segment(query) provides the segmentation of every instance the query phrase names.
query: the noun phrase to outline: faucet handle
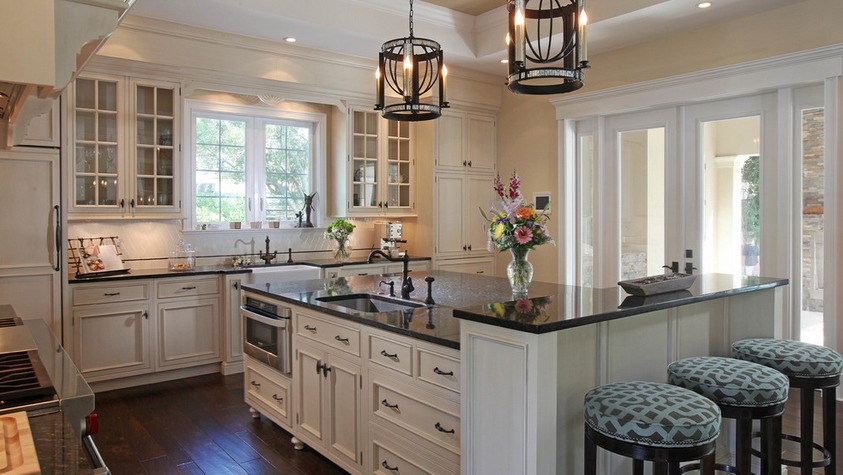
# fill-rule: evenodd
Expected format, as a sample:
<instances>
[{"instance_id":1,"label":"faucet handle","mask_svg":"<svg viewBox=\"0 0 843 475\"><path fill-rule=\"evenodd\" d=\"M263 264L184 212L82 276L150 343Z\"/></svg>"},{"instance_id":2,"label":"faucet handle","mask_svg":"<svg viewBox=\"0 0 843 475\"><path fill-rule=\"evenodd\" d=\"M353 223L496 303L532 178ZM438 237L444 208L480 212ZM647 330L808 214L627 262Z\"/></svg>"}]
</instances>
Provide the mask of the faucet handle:
<instances>
[{"instance_id":1,"label":"faucet handle","mask_svg":"<svg viewBox=\"0 0 843 475\"><path fill-rule=\"evenodd\" d=\"M394 297L395 296L394 289L394 281L388 281L390 282L383 281L379 281L381 282L378 284L379 288L381 284L384 284L389 286L389 293L390 297Z\"/></svg>"},{"instance_id":2,"label":"faucet handle","mask_svg":"<svg viewBox=\"0 0 843 475\"><path fill-rule=\"evenodd\" d=\"M434 282L435 278L431 276L429 276L424 279L427 284L427 296L425 300L425 303L429 305L433 305L436 303L435 302L432 296L432 283Z\"/></svg>"}]
</instances>

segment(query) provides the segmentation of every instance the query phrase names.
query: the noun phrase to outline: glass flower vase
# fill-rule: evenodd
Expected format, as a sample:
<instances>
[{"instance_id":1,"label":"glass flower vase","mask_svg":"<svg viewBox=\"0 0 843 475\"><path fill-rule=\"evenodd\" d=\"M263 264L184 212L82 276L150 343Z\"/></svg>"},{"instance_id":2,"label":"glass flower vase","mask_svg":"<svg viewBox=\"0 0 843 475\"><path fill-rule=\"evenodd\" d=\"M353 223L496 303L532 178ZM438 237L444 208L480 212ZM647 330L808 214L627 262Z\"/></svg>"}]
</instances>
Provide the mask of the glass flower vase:
<instances>
[{"instance_id":1,"label":"glass flower vase","mask_svg":"<svg viewBox=\"0 0 843 475\"><path fill-rule=\"evenodd\" d=\"M351 254L352 249L349 241L347 240L336 240L337 246L334 253L334 258L336 262L346 262L349 258Z\"/></svg>"},{"instance_id":2,"label":"glass flower vase","mask_svg":"<svg viewBox=\"0 0 843 475\"><path fill-rule=\"evenodd\" d=\"M517 296L526 296L528 291L529 286L533 276L533 267L528 259L529 249L515 247L511 247L510 251L512 255L512 260L507 266L507 274L513 294Z\"/></svg>"}]
</instances>

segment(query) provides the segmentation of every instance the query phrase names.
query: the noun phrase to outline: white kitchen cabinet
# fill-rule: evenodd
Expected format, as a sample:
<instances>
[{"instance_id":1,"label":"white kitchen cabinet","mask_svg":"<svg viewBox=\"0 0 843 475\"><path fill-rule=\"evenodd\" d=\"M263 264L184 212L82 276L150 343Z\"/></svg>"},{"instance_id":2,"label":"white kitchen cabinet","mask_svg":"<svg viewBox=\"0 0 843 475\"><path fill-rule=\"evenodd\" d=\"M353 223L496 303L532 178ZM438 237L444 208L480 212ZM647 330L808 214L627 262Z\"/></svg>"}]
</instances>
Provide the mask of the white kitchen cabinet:
<instances>
[{"instance_id":1,"label":"white kitchen cabinet","mask_svg":"<svg viewBox=\"0 0 843 475\"><path fill-rule=\"evenodd\" d=\"M127 217L160 218L181 217L180 183L178 157L179 85L175 83L106 75L87 75L77 79L68 90L68 148L70 156L70 204L69 215L70 219Z\"/></svg>"},{"instance_id":2,"label":"white kitchen cabinet","mask_svg":"<svg viewBox=\"0 0 843 475\"><path fill-rule=\"evenodd\" d=\"M436 124L436 153L435 162L437 171L466 171L489 172L495 170L496 156L496 129L495 116L454 110L444 111Z\"/></svg>"},{"instance_id":3,"label":"white kitchen cabinet","mask_svg":"<svg viewBox=\"0 0 843 475\"><path fill-rule=\"evenodd\" d=\"M492 254L487 248L487 225L479 210L487 211L494 202L495 194L493 188L494 175L486 174L437 173L435 179L435 254L437 258L449 258L487 256Z\"/></svg>"},{"instance_id":4,"label":"white kitchen cabinet","mask_svg":"<svg viewBox=\"0 0 843 475\"><path fill-rule=\"evenodd\" d=\"M329 458L352 473L361 473L362 453L360 438L360 406L362 378L361 366L331 349L297 338L295 353L294 387L295 391L295 433L298 438L314 447L321 447Z\"/></svg>"},{"instance_id":5,"label":"white kitchen cabinet","mask_svg":"<svg viewBox=\"0 0 843 475\"><path fill-rule=\"evenodd\" d=\"M290 380L267 366L247 356L245 362L245 379L244 390L246 403L252 408L253 416L257 418L261 413L277 424L288 430L292 428L291 419L291 384Z\"/></svg>"},{"instance_id":6,"label":"white kitchen cabinet","mask_svg":"<svg viewBox=\"0 0 843 475\"><path fill-rule=\"evenodd\" d=\"M241 295L241 286L244 280L249 279L249 274L231 274L225 276L222 293L224 314L223 324L225 333L223 342L224 350L223 354L222 373L226 375L239 372L243 365L244 358L243 347L243 323L240 315Z\"/></svg>"},{"instance_id":7,"label":"white kitchen cabinet","mask_svg":"<svg viewBox=\"0 0 843 475\"><path fill-rule=\"evenodd\" d=\"M414 130L412 123L384 120L379 112L363 107L351 107L348 116L348 154L335 162L333 167L334 183L343 185L334 188L336 193L342 194L345 189L345 196L337 197L331 201L334 205L330 214L340 216L390 216L395 217L416 215L415 198L415 160L413 148Z\"/></svg>"},{"instance_id":8,"label":"white kitchen cabinet","mask_svg":"<svg viewBox=\"0 0 843 475\"><path fill-rule=\"evenodd\" d=\"M328 268L324 269L323 278L333 278L351 276L382 275L390 275L401 274L403 271L403 263L386 261L380 261L379 263L373 264L358 264L346 265L339 267ZM409 262L408 269L411 271L426 271L430 269L430 261L424 260L425 261L418 260Z\"/></svg>"},{"instance_id":9,"label":"white kitchen cabinet","mask_svg":"<svg viewBox=\"0 0 843 475\"><path fill-rule=\"evenodd\" d=\"M151 336L154 326L150 318L150 281L142 280L129 283L113 284L94 283L72 287L73 302L72 319L74 340L73 349L74 361L87 380L93 382L148 373L155 369L151 354Z\"/></svg>"},{"instance_id":10,"label":"white kitchen cabinet","mask_svg":"<svg viewBox=\"0 0 843 475\"><path fill-rule=\"evenodd\" d=\"M436 270L485 275L491 276L495 275L495 262L493 257L486 258L465 258L438 260L436 264Z\"/></svg>"}]
</instances>

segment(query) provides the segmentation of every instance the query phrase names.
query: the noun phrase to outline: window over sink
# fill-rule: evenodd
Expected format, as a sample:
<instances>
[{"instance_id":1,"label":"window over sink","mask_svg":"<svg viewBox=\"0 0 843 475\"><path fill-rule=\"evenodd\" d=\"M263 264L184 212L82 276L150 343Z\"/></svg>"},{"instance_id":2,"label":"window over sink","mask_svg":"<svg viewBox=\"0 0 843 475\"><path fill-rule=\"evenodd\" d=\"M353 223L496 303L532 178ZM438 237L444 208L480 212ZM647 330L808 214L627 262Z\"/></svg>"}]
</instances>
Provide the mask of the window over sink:
<instances>
[{"instance_id":1,"label":"window over sink","mask_svg":"<svg viewBox=\"0 0 843 475\"><path fill-rule=\"evenodd\" d=\"M191 191L191 227L202 226L219 229L228 229L231 223L297 222L297 213L303 211L306 196L320 191L320 178L324 181L325 160L325 116L319 113L282 110L195 101L186 101L189 110L191 182L188 187Z\"/></svg>"}]
</instances>

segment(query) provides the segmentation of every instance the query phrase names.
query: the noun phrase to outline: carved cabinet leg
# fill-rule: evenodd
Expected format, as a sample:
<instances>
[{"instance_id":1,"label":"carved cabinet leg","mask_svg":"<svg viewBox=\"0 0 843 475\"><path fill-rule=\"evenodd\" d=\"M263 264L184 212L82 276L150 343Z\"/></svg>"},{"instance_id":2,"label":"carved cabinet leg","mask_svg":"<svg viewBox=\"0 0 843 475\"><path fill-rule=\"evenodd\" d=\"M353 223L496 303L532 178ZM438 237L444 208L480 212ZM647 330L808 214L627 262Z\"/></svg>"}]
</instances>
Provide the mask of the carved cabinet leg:
<instances>
[{"instance_id":1,"label":"carved cabinet leg","mask_svg":"<svg viewBox=\"0 0 843 475\"><path fill-rule=\"evenodd\" d=\"M261 413L253 408L250 407L249 410L253 419L259 419L261 415Z\"/></svg>"},{"instance_id":2,"label":"carved cabinet leg","mask_svg":"<svg viewBox=\"0 0 843 475\"><path fill-rule=\"evenodd\" d=\"M291 442L294 446L294 449L299 450L303 450L304 446L303 442L296 437L295 436L291 438Z\"/></svg>"}]
</instances>

